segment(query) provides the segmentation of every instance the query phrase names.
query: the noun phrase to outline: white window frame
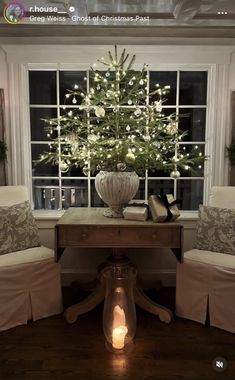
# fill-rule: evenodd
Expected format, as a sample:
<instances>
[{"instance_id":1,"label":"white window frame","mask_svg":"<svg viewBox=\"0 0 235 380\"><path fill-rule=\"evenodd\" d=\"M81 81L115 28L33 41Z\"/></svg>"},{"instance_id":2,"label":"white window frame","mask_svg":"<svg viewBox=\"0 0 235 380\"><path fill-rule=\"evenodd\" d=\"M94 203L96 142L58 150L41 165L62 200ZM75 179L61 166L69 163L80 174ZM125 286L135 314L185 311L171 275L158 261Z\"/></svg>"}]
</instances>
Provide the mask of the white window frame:
<instances>
[{"instance_id":1,"label":"white window frame","mask_svg":"<svg viewBox=\"0 0 235 380\"><path fill-rule=\"evenodd\" d=\"M229 93L228 88L229 68L230 56L234 47L216 46L157 46L139 45L127 46L121 45L119 49L125 48L131 53L136 53L138 64L133 67L138 71L146 61L149 66L149 70L208 70L208 85L206 143L205 155L210 156L210 160L206 162L205 167L204 203L207 204L209 199L209 191L212 185L228 185L228 163L225 157L225 146L229 132L228 126L229 104L228 99ZM11 158L9 168L9 173L10 184L25 184L28 188L32 198L31 162L28 81L28 70L85 70L98 58L104 55L108 49L113 49L113 45L75 46L19 46L9 45L3 47L7 54L7 59L9 66L9 97L10 119L10 132L7 143L11 145ZM42 211L41 215L48 215L48 211ZM192 215L192 212L183 212L184 215Z\"/></svg>"},{"instance_id":2,"label":"white window frame","mask_svg":"<svg viewBox=\"0 0 235 380\"><path fill-rule=\"evenodd\" d=\"M178 113L180 108L189 109L200 108L208 110L207 99L206 100L206 104L200 105L201 104L191 105L183 105L179 104L179 90L180 72L185 71L205 71L209 77L208 68L200 68L193 66L188 67L184 65L184 66L179 68L171 65L166 67L161 65L153 71L163 71L176 72L177 77L176 82L177 82L176 89L176 104L164 106L168 109L172 108ZM88 207L91 207L91 181L95 179L95 177L89 173L87 177L63 177L59 170L58 175L54 177L50 176L31 176L31 179L58 180L60 197L59 208L61 211L62 207L62 193L61 189L63 188L62 182L66 183L66 180L72 179L83 180L87 181L88 199ZM59 116L60 110L63 105L60 101L60 91L59 74L62 69L57 67L57 69L53 70L56 74L56 97L57 99L56 104L30 104L29 107L33 109L41 108L45 109L48 108L57 110L57 117ZM144 180L145 194L145 202L148 198L148 193L149 181L160 180L173 181L174 196L177 197L177 179L171 179L170 176L159 177L149 175L147 170L144 178L139 178ZM197 145L206 146L206 141L183 141L179 144L187 146L188 145L192 146ZM205 182L205 175L198 177L193 176L191 177L181 177L180 180L190 180L194 181L198 180L203 181L203 186ZM47 145L51 142L49 141L31 141L31 146L40 144ZM38 70L42 71L33 65L33 67L28 66L28 72L38 71ZM80 106L67 105L66 108L76 108ZM48 70L45 66L43 71L52 72L51 66ZM76 71L79 69L72 67L67 71ZM87 79L89 77L89 69L85 69ZM87 91L89 88L89 81L87 81ZM150 74L151 70L148 70L148 74ZM207 119L207 113L206 115L206 121ZM206 162L206 167L208 166Z\"/></svg>"}]
</instances>

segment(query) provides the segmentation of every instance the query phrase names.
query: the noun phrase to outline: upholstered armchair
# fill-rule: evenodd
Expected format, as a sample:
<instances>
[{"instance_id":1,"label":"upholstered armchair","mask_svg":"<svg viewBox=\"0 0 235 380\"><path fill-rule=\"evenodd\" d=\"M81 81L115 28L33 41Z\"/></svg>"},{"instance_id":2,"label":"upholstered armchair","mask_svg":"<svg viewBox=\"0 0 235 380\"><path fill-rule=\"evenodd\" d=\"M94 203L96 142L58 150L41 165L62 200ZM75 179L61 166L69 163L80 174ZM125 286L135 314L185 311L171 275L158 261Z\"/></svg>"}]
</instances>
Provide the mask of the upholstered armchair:
<instances>
[{"instance_id":1,"label":"upholstered armchair","mask_svg":"<svg viewBox=\"0 0 235 380\"><path fill-rule=\"evenodd\" d=\"M199 219L197 233L196 248L184 253L184 260L182 264L177 264L176 285L176 314L177 316L189 319L205 324L208 311L210 325L235 333L235 224L235 187L213 187L211 192L210 201L210 207L201 207L199 210Z\"/></svg>"},{"instance_id":2,"label":"upholstered armchair","mask_svg":"<svg viewBox=\"0 0 235 380\"><path fill-rule=\"evenodd\" d=\"M27 188L20 186L4 186L0 188L0 331L8 329L18 325L27 324L27 321L31 319L36 320L58 314L62 312L62 302L60 272L60 265L54 262L54 251L39 244L40 243L36 223L33 218L28 200Z\"/></svg>"}]
</instances>

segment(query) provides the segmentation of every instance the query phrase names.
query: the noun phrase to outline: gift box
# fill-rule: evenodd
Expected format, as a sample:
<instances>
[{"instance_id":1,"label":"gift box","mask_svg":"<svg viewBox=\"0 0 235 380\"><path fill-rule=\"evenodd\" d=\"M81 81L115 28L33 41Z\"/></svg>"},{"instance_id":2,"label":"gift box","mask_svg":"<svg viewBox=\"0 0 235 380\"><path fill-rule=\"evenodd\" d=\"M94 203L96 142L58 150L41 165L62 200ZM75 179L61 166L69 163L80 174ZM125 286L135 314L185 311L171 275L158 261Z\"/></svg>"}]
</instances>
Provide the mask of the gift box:
<instances>
[{"instance_id":1,"label":"gift box","mask_svg":"<svg viewBox=\"0 0 235 380\"><path fill-rule=\"evenodd\" d=\"M180 202L178 200L174 200L174 198L172 194L167 194L165 195L158 196L154 195L151 195L148 202L151 214L154 222L172 222L177 219L180 215L180 213L176 204Z\"/></svg>"},{"instance_id":2,"label":"gift box","mask_svg":"<svg viewBox=\"0 0 235 380\"><path fill-rule=\"evenodd\" d=\"M166 195L168 203L170 204L169 207L171 215L170 221L172 222L176 220L180 215L180 212L177 206L177 203L181 203L181 201L179 200L175 200L172 194L168 194Z\"/></svg>"},{"instance_id":3,"label":"gift box","mask_svg":"<svg viewBox=\"0 0 235 380\"><path fill-rule=\"evenodd\" d=\"M147 204L145 208L145 206L128 206L124 209L123 213L124 219L130 220L145 221L147 220L148 216L148 211Z\"/></svg>"},{"instance_id":4,"label":"gift box","mask_svg":"<svg viewBox=\"0 0 235 380\"><path fill-rule=\"evenodd\" d=\"M149 198L148 202L149 206L153 221L156 222L164 222L167 218L168 214L167 209L162 201L155 195L151 195Z\"/></svg>"}]
</instances>

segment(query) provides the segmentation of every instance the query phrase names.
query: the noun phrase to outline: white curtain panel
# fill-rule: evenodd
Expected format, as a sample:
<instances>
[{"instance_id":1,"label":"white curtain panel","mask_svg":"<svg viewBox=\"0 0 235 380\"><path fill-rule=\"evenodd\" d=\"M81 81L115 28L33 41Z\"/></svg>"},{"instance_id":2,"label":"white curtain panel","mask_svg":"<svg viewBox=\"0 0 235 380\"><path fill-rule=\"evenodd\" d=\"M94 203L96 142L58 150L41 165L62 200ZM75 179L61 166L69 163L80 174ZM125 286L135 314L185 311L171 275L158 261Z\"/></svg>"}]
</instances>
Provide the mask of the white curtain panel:
<instances>
[{"instance_id":1,"label":"white curtain panel","mask_svg":"<svg viewBox=\"0 0 235 380\"><path fill-rule=\"evenodd\" d=\"M0 89L0 139L1 141L5 141L5 109L4 90L2 89ZM4 186L7 184L6 171L6 163L2 161L1 163L0 161L0 186Z\"/></svg>"}]
</instances>

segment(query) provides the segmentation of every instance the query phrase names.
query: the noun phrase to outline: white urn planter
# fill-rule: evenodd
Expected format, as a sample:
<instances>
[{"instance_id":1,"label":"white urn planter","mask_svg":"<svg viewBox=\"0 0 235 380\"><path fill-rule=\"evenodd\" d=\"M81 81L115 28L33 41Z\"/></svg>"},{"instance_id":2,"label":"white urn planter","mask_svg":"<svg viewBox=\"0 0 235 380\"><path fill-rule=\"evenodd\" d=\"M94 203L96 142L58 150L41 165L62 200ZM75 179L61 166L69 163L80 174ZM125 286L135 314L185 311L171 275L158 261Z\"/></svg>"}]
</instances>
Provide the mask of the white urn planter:
<instances>
[{"instance_id":1,"label":"white urn planter","mask_svg":"<svg viewBox=\"0 0 235 380\"><path fill-rule=\"evenodd\" d=\"M96 190L101 199L110 207L105 210L103 214L108 217L119 218L123 217L122 213L123 209L135 195L139 187L139 179L138 175L134 172L114 172L100 171L96 176L95 180L95 184Z\"/></svg>"}]
</instances>

